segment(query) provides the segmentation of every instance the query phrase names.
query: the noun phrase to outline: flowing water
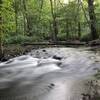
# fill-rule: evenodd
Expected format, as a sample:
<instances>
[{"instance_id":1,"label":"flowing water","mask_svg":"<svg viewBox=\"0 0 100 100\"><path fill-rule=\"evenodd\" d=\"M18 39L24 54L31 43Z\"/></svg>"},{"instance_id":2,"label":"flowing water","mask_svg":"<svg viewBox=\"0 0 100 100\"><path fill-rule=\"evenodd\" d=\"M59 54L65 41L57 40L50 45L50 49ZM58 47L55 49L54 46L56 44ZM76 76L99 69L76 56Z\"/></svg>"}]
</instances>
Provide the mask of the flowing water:
<instances>
[{"instance_id":1,"label":"flowing water","mask_svg":"<svg viewBox=\"0 0 100 100\"><path fill-rule=\"evenodd\" d=\"M0 100L90 100L90 95L89 97L90 91L93 95L95 88L92 88L92 90L91 90L91 86L88 85L89 81L92 85L92 80L94 80L94 76L100 68L100 57L99 53L95 53L91 51L89 51L85 48L78 49L72 48L44 48L46 49L34 50L30 53L29 54L14 58L9 60L9 61L2 63L0 63ZM98 93L100 92L100 88L98 88ZM86 98L83 98L85 94ZM93 89L93 93L92 92Z\"/></svg>"}]
</instances>

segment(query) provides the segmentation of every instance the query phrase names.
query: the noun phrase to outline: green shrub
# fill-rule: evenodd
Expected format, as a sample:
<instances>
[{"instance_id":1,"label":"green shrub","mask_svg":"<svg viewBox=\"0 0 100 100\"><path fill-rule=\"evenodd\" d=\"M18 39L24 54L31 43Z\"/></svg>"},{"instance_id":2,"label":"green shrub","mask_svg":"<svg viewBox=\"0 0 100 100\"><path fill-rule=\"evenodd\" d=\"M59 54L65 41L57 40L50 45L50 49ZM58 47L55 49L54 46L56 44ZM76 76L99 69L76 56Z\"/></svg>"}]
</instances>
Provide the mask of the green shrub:
<instances>
[{"instance_id":1,"label":"green shrub","mask_svg":"<svg viewBox=\"0 0 100 100\"><path fill-rule=\"evenodd\" d=\"M16 36L9 36L5 37L4 42L6 44L19 44L27 42L36 42L41 41L41 38L40 38L36 36L30 36L32 37L22 35L18 35Z\"/></svg>"},{"instance_id":2,"label":"green shrub","mask_svg":"<svg viewBox=\"0 0 100 100\"><path fill-rule=\"evenodd\" d=\"M92 39L92 37L90 33L86 34L85 34L81 36L81 41L91 41Z\"/></svg>"},{"instance_id":3,"label":"green shrub","mask_svg":"<svg viewBox=\"0 0 100 100\"><path fill-rule=\"evenodd\" d=\"M57 36L59 41L66 41L66 34L62 33L64 34L60 34Z\"/></svg>"}]
</instances>

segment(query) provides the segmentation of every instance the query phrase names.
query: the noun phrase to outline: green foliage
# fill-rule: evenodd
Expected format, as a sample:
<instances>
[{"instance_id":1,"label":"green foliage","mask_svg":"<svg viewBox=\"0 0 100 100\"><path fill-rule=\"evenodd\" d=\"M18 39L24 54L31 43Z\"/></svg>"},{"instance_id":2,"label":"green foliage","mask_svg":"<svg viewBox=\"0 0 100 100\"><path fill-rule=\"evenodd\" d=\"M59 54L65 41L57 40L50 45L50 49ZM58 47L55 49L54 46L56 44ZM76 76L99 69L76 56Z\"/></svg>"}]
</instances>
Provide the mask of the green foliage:
<instances>
[{"instance_id":1,"label":"green foliage","mask_svg":"<svg viewBox=\"0 0 100 100\"><path fill-rule=\"evenodd\" d=\"M66 41L67 40L66 37L66 33L62 34L59 34L58 36L58 40L61 41Z\"/></svg>"},{"instance_id":2,"label":"green foliage","mask_svg":"<svg viewBox=\"0 0 100 100\"><path fill-rule=\"evenodd\" d=\"M49 37L51 37L51 35L53 32L53 20L51 12L51 9L50 0L41 0L3 0L2 14L3 18L3 24L4 38L4 42L9 44L12 43L19 43L35 41L41 41L45 40ZM79 8L79 12L78 9L79 4L78 6L77 0L73 0L67 4L63 4L62 0L56 0L57 6L55 3L54 11L58 28L58 40L63 40L63 41L67 39L76 38L77 40L78 36L78 22L82 23L81 24L81 40L87 41L92 39L91 38L89 27L86 17L88 18L89 16L88 11L88 7L87 0L83 0L83 3L84 11L83 10L81 5ZM99 0L95 0L95 6L96 18L97 18L96 22L97 22L96 24L98 32L99 35L100 33L100 28L99 30L100 22L100 2ZM84 15L84 12L85 10L86 15Z\"/></svg>"},{"instance_id":3,"label":"green foliage","mask_svg":"<svg viewBox=\"0 0 100 100\"><path fill-rule=\"evenodd\" d=\"M81 41L87 41L87 42L92 40L91 34L85 34L81 37Z\"/></svg>"},{"instance_id":4,"label":"green foliage","mask_svg":"<svg viewBox=\"0 0 100 100\"><path fill-rule=\"evenodd\" d=\"M7 44L21 44L26 42L30 43L28 42L32 43L30 42L35 42L42 41L42 39L40 39L40 38L36 36L32 37L20 35L14 36L9 36L9 35L4 39L4 43Z\"/></svg>"},{"instance_id":5,"label":"green foliage","mask_svg":"<svg viewBox=\"0 0 100 100\"><path fill-rule=\"evenodd\" d=\"M6 32L6 34L10 32L14 32L15 31L15 27L14 16L14 12L13 5L11 4L13 4L12 0L3 0L2 12L3 20L3 25L4 29L3 30L5 34Z\"/></svg>"}]
</instances>

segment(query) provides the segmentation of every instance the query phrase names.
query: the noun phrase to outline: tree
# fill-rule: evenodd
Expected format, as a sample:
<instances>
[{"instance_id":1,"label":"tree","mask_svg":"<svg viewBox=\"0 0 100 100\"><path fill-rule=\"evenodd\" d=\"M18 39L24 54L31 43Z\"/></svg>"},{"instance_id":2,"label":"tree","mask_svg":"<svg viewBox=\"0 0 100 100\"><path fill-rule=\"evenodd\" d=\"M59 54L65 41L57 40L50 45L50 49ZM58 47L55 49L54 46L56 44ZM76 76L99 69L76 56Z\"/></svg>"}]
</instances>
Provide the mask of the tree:
<instances>
[{"instance_id":1,"label":"tree","mask_svg":"<svg viewBox=\"0 0 100 100\"><path fill-rule=\"evenodd\" d=\"M81 29L80 16L80 0L78 0L78 37L80 40L81 36Z\"/></svg>"},{"instance_id":2,"label":"tree","mask_svg":"<svg viewBox=\"0 0 100 100\"><path fill-rule=\"evenodd\" d=\"M26 0L23 0L23 19L24 29L24 33L23 31L24 35L27 31L27 21L26 23L27 15L27 9L26 4Z\"/></svg>"},{"instance_id":3,"label":"tree","mask_svg":"<svg viewBox=\"0 0 100 100\"><path fill-rule=\"evenodd\" d=\"M14 4L15 16L15 23L16 29L16 33L18 33L18 11L17 4L17 0L14 0Z\"/></svg>"},{"instance_id":4,"label":"tree","mask_svg":"<svg viewBox=\"0 0 100 100\"><path fill-rule=\"evenodd\" d=\"M96 16L94 10L94 0L88 0L88 8L89 12L90 24L91 31L92 39L94 40L98 38L98 35L96 27Z\"/></svg>"},{"instance_id":5,"label":"tree","mask_svg":"<svg viewBox=\"0 0 100 100\"><path fill-rule=\"evenodd\" d=\"M2 41L3 37L3 30L2 26L3 26L2 13L2 6L3 2L4 1L0 0L0 58L3 54L3 39Z\"/></svg>"},{"instance_id":6,"label":"tree","mask_svg":"<svg viewBox=\"0 0 100 100\"><path fill-rule=\"evenodd\" d=\"M53 35L52 39L55 43L57 40L58 29L57 25L56 12L55 14L54 10L56 7L55 8L56 4L55 5L56 1L57 0L54 0L54 3L53 0L50 0L51 8L51 12L53 20L53 33L52 37Z\"/></svg>"},{"instance_id":7,"label":"tree","mask_svg":"<svg viewBox=\"0 0 100 100\"><path fill-rule=\"evenodd\" d=\"M64 3L64 0L5 0L1 0L0 2L3 6L0 5L0 10L2 7L2 16L0 15L0 40L1 45L7 43L17 43L12 41L14 41L18 39L21 42L26 40L24 39L31 41L48 41L48 39L50 39L55 42L58 40L67 40L69 39L73 41L73 39L77 40L75 39L86 40L88 37L88 40L92 40L91 39L90 35L94 39L98 38L97 30L99 34L100 31L99 26L100 20L99 10L100 12L100 0L95 0L95 5L93 4L94 2L94 0L69 0L69 2L68 3ZM91 34L89 32L91 29ZM94 6L95 8L95 13L94 10ZM2 28L1 26L3 26L3 30ZM2 3L1 1L2 1L4 2Z\"/></svg>"}]
</instances>

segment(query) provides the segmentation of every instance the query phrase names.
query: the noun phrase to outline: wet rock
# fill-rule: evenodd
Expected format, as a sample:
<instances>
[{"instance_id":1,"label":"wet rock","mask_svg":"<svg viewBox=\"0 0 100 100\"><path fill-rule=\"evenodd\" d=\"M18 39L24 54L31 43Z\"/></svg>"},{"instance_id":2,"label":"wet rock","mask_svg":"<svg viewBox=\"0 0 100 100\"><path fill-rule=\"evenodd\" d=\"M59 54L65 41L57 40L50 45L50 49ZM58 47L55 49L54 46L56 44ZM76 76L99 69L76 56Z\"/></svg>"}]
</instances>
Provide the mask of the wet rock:
<instances>
[{"instance_id":1,"label":"wet rock","mask_svg":"<svg viewBox=\"0 0 100 100\"><path fill-rule=\"evenodd\" d=\"M13 59L9 60L4 64L9 64L13 62L15 60Z\"/></svg>"},{"instance_id":2,"label":"wet rock","mask_svg":"<svg viewBox=\"0 0 100 100\"><path fill-rule=\"evenodd\" d=\"M83 92L82 97L83 95L82 100L92 100L90 94L84 94Z\"/></svg>"},{"instance_id":3,"label":"wet rock","mask_svg":"<svg viewBox=\"0 0 100 100\"><path fill-rule=\"evenodd\" d=\"M54 86L56 85L52 83L49 85Z\"/></svg>"},{"instance_id":4,"label":"wet rock","mask_svg":"<svg viewBox=\"0 0 100 100\"><path fill-rule=\"evenodd\" d=\"M55 85L56 84L51 83L48 87L52 89Z\"/></svg>"},{"instance_id":5,"label":"wet rock","mask_svg":"<svg viewBox=\"0 0 100 100\"><path fill-rule=\"evenodd\" d=\"M55 55L54 54L53 59L60 60L62 59L62 57Z\"/></svg>"},{"instance_id":6,"label":"wet rock","mask_svg":"<svg viewBox=\"0 0 100 100\"><path fill-rule=\"evenodd\" d=\"M41 51L46 52L46 50L44 49Z\"/></svg>"},{"instance_id":7,"label":"wet rock","mask_svg":"<svg viewBox=\"0 0 100 100\"><path fill-rule=\"evenodd\" d=\"M4 62L8 60L7 58L3 57L1 60L1 62Z\"/></svg>"},{"instance_id":8,"label":"wet rock","mask_svg":"<svg viewBox=\"0 0 100 100\"><path fill-rule=\"evenodd\" d=\"M0 56L0 61L3 62L7 61L13 57L9 55L5 55L1 57Z\"/></svg>"}]
</instances>

